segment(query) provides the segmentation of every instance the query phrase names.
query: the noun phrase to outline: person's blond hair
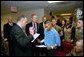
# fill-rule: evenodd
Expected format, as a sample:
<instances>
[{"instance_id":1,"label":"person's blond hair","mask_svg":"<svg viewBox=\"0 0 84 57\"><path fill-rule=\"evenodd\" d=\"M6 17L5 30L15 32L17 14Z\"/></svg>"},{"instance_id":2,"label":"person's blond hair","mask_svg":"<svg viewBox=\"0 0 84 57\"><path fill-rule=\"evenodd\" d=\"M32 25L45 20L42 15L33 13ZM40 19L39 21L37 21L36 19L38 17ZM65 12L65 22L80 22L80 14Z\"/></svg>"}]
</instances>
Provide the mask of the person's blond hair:
<instances>
[{"instance_id":1,"label":"person's blond hair","mask_svg":"<svg viewBox=\"0 0 84 57\"><path fill-rule=\"evenodd\" d=\"M45 15L44 17L43 15L42 20L47 17Z\"/></svg>"}]
</instances>

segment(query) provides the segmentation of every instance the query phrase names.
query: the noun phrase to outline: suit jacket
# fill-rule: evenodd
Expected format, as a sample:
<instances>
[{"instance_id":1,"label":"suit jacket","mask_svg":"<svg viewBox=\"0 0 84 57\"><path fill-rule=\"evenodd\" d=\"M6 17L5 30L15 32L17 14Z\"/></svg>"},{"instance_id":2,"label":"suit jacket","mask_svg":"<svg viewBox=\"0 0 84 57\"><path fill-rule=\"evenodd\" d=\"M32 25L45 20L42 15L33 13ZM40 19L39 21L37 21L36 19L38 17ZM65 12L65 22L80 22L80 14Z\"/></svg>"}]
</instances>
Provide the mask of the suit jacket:
<instances>
[{"instance_id":1,"label":"suit jacket","mask_svg":"<svg viewBox=\"0 0 84 57\"><path fill-rule=\"evenodd\" d=\"M25 30L27 35L30 35L29 31L29 27L30 27L34 26L32 24L32 22L31 22L26 25L26 29ZM32 46L36 46L34 45L38 44L37 40L36 40L32 43L31 44ZM38 34L39 25L37 22L37 32Z\"/></svg>"},{"instance_id":2,"label":"suit jacket","mask_svg":"<svg viewBox=\"0 0 84 57\"><path fill-rule=\"evenodd\" d=\"M10 25L8 24L10 23L5 23L7 24L4 24L3 30L4 34L3 32L4 38L7 38L7 40L9 44L8 43L9 50L9 54L12 55L11 52L12 54L11 43L12 42L9 36L10 31L11 29L15 24L14 22L12 26Z\"/></svg>"},{"instance_id":3,"label":"suit jacket","mask_svg":"<svg viewBox=\"0 0 84 57\"><path fill-rule=\"evenodd\" d=\"M26 29L25 30L27 35L31 35L29 33L29 27L30 27L34 26L32 24L32 22L31 22L26 25ZM37 34L38 32L39 24L37 22Z\"/></svg>"},{"instance_id":4,"label":"suit jacket","mask_svg":"<svg viewBox=\"0 0 84 57\"><path fill-rule=\"evenodd\" d=\"M7 23L3 25L5 26L3 28L4 34L4 38L8 38L6 39L10 40L9 37L9 33L11 29L15 24L14 22L12 27L11 25L8 24L10 23Z\"/></svg>"},{"instance_id":5,"label":"suit jacket","mask_svg":"<svg viewBox=\"0 0 84 57\"><path fill-rule=\"evenodd\" d=\"M44 30L43 23L42 21L39 25L38 33L40 33L40 36L37 38L41 40L44 39Z\"/></svg>"},{"instance_id":6,"label":"suit jacket","mask_svg":"<svg viewBox=\"0 0 84 57\"><path fill-rule=\"evenodd\" d=\"M31 45L30 44L32 39L33 41L33 39L32 35L30 35L26 36L22 29L16 24L17 25L13 26L10 32L10 36L12 43L12 47L11 47L13 50L13 55L16 56L31 56L31 52L32 54L31 49Z\"/></svg>"}]
</instances>

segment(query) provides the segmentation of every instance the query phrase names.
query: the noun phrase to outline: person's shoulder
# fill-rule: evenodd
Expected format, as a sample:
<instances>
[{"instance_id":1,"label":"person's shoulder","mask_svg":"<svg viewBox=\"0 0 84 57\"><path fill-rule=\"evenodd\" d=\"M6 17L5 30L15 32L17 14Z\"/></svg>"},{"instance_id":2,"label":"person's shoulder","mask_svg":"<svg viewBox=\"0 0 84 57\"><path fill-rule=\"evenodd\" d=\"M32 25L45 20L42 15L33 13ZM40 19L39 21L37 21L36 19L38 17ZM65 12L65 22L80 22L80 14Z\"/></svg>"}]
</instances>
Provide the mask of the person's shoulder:
<instances>
[{"instance_id":1,"label":"person's shoulder","mask_svg":"<svg viewBox=\"0 0 84 57\"><path fill-rule=\"evenodd\" d=\"M57 25L58 28L62 28L61 27Z\"/></svg>"},{"instance_id":2,"label":"person's shoulder","mask_svg":"<svg viewBox=\"0 0 84 57\"><path fill-rule=\"evenodd\" d=\"M11 28L15 30L16 28L16 31L19 26L16 24Z\"/></svg>"},{"instance_id":3,"label":"person's shoulder","mask_svg":"<svg viewBox=\"0 0 84 57\"><path fill-rule=\"evenodd\" d=\"M7 24L4 24L5 27Z\"/></svg>"},{"instance_id":4,"label":"person's shoulder","mask_svg":"<svg viewBox=\"0 0 84 57\"><path fill-rule=\"evenodd\" d=\"M16 29L15 30L16 25L14 25L11 29L10 31L15 31Z\"/></svg>"},{"instance_id":5,"label":"person's shoulder","mask_svg":"<svg viewBox=\"0 0 84 57\"><path fill-rule=\"evenodd\" d=\"M15 25L11 28L17 27L17 24L13 24Z\"/></svg>"},{"instance_id":6,"label":"person's shoulder","mask_svg":"<svg viewBox=\"0 0 84 57\"><path fill-rule=\"evenodd\" d=\"M28 26L32 25L32 22L30 22L25 25Z\"/></svg>"},{"instance_id":7,"label":"person's shoulder","mask_svg":"<svg viewBox=\"0 0 84 57\"><path fill-rule=\"evenodd\" d=\"M42 22L39 24L43 24L43 22Z\"/></svg>"},{"instance_id":8,"label":"person's shoulder","mask_svg":"<svg viewBox=\"0 0 84 57\"><path fill-rule=\"evenodd\" d=\"M17 24L13 22L13 25L15 25Z\"/></svg>"},{"instance_id":9,"label":"person's shoulder","mask_svg":"<svg viewBox=\"0 0 84 57\"><path fill-rule=\"evenodd\" d=\"M58 31L54 28L52 28L52 30L54 34L58 34Z\"/></svg>"},{"instance_id":10,"label":"person's shoulder","mask_svg":"<svg viewBox=\"0 0 84 57\"><path fill-rule=\"evenodd\" d=\"M8 25L8 23L3 24L6 25Z\"/></svg>"},{"instance_id":11,"label":"person's shoulder","mask_svg":"<svg viewBox=\"0 0 84 57\"><path fill-rule=\"evenodd\" d=\"M21 30L21 29L16 23L11 29L12 32L16 32Z\"/></svg>"},{"instance_id":12,"label":"person's shoulder","mask_svg":"<svg viewBox=\"0 0 84 57\"><path fill-rule=\"evenodd\" d=\"M30 24L32 24L32 22L27 23Z\"/></svg>"},{"instance_id":13,"label":"person's shoulder","mask_svg":"<svg viewBox=\"0 0 84 57\"><path fill-rule=\"evenodd\" d=\"M78 30L80 29L76 28L76 32L80 31Z\"/></svg>"},{"instance_id":14,"label":"person's shoulder","mask_svg":"<svg viewBox=\"0 0 84 57\"><path fill-rule=\"evenodd\" d=\"M45 27L44 32L47 32L47 29Z\"/></svg>"},{"instance_id":15,"label":"person's shoulder","mask_svg":"<svg viewBox=\"0 0 84 57\"><path fill-rule=\"evenodd\" d=\"M55 28L52 28L53 33L54 32L57 32Z\"/></svg>"},{"instance_id":16,"label":"person's shoulder","mask_svg":"<svg viewBox=\"0 0 84 57\"><path fill-rule=\"evenodd\" d=\"M51 29L54 31L56 31L56 29L54 28Z\"/></svg>"},{"instance_id":17,"label":"person's shoulder","mask_svg":"<svg viewBox=\"0 0 84 57\"><path fill-rule=\"evenodd\" d=\"M42 22L38 24L40 25L38 26L43 26L43 22Z\"/></svg>"}]
</instances>

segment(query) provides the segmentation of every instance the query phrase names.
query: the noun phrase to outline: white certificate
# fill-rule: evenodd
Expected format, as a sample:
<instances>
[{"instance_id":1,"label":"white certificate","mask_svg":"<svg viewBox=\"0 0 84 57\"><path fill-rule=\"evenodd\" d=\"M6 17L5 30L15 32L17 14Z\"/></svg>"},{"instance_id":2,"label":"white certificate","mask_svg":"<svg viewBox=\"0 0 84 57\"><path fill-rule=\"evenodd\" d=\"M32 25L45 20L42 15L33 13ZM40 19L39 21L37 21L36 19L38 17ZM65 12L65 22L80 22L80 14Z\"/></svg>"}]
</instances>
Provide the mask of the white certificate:
<instances>
[{"instance_id":1,"label":"white certificate","mask_svg":"<svg viewBox=\"0 0 84 57\"><path fill-rule=\"evenodd\" d=\"M36 45L36 47L40 47L41 48L46 47L48 46L42 45Z\"/></svg>"},{"instance_id":2,"label":"white certificate","mask_svg":"<svg viewBox=\"0 0 84 57\"><path fill-rule=\"evenodd\" d=\"M36 33L32 36L35 38L31 41L34 42L35 39L39 37L38 36L41 34Z\"/></svg>"}]
</instances>

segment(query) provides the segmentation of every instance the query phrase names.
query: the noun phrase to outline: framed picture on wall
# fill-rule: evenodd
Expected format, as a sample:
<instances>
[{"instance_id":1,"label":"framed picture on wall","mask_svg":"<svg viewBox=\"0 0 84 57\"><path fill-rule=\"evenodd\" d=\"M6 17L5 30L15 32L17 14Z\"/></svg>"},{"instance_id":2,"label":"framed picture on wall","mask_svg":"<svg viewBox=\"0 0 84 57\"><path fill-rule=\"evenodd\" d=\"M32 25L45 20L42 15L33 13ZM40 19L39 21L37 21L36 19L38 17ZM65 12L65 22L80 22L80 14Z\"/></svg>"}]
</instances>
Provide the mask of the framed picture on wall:
<instances>
[{"instance_id":1,"label":"framed picture on wall","mask_svg":"<svg viewBox=\"0 0 84 57\"><path fill-rule=\"evenodd\" d=\"M15 6L11 6L11 12L13 13L17 13L17 7Z\"/></svg>"}]
</instances>

